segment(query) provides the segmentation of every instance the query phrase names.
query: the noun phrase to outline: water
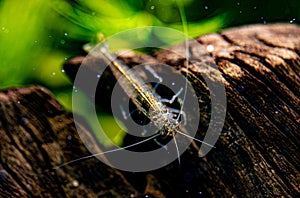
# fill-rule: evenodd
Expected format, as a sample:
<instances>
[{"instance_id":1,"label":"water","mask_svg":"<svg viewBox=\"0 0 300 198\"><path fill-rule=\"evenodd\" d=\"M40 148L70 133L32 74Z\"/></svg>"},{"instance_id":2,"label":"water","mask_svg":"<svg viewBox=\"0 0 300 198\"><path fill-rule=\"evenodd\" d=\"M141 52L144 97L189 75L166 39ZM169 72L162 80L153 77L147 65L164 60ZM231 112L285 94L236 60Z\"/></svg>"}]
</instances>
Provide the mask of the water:
<instances>
[{"instance_id":1,"label":"water","mask_svg":"<svg viewBox=\"0 0 300 198\"><path fill-rule=\"evenodd\" d=\"M139 112L140 112L145 116L159 129L158 133L153 134L145 139L123 147L110 150L103 152L97 152L91 155L80 158L63 164L55 168L58 168L85 159L110 153L121 151L147 142L152 140L169 152L170 147L165 147L164 143L157 141L157 137L170 137L174 140L175 151L177 154L177 158L180 164L180 152L177 139L179 137L200 142L210 147L214 146L191 136L185 126L190 118L186 116L187 112L183 110L187 93L188 81L185 76L185 83L173 95L171 99L165 98L158 94L157 93L157 87L161 81L166 80L154 70L150 66L146 65L145 69L149 71L154 78L158 80L157 86L150 86L145 83L142 78L108 50L108 42L102 42L98 47L97 53L93 54L95 56L102 59L106 65L108 65L115 77L119 79L120 85L124 91L134 104ZM188 32L185 15L181 0L178 5L182 19L183 28L186 35ZM189 42L185 42L185 54L187 64L186 67L186 71L188 71L189 58L189 53L186 49L189 49ZM179 102L179 97L180 95L180 104L178 108L169 107L175 102ZM122 114L125 120L127 118L126 113L121 109ZM171 84L173 85L178 84L173 82Z\"/></svg>"}]
</instances>

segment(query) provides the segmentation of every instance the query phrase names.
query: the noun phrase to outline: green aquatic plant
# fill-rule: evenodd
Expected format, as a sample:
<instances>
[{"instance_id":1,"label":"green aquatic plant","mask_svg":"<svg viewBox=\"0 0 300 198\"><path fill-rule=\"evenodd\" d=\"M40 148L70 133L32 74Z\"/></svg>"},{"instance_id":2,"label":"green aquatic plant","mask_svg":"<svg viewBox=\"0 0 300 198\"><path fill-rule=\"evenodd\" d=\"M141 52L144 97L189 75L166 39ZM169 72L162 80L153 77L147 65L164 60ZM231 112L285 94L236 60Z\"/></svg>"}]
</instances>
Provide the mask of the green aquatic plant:
<instances>
[{"instance_id":1,"label":"green aquatic plant","mask_svg":"<svg viewBox=\"0 0 300 198\"><path fill-rule=\"evenodd\" d=\"M57 18L49 6L50 1L29 1L29 2L13 0L5 0L0 3L0 58L1 62L0 73L0 88L16 86L24 86L25 84L29 84L35 81L44 82L43 84L55 87L56 86L66 85L68 81L66 77L60 74L62 59L67 54L59 53L54 53L53 40L59 36L55 35L52 35L49 30ZM54 64L49 67L49 61ZM52 77L53 81L49 80L49 76Z\"/></svg>"},{"instance_id":2,"label":"green aquatic plant","mask_svg":"<svg viewBox=\"0 0 300 198\"><path fill-rule=\"evenodd\" d=\"M149 0L135 1L131 0L127 1L123 0L103 1L92 0L86 1L79 0L75 2L71 3L61 0L57 0L55 3L55 10L63 16L76 27L76 32L72 33L73 37L76 39L81 39L84 37L91 39L95 34L100 32L107 37L127 29L146 26L160 26L173 28L182 31L182 26L179 9L177 5L176 1L170 0L161 1L155 0ZM197 20L193 18L188 22L189 18L185 17L187 20L187 25L189 36L194 37L202 34L219 30L226 25L226 13L224 13ZM198 6L198 17L203 16L206 11L204 5ZM197 1L183 0L182 6L192 6ZM138 35L146 39L147 39L148 35ZM163 40L165 35L161 35Z\"/></svg>"},{"instance_id":3,"label":"green aquatic plant","mask_svg":"<svg viewBox=\"0 0 300 198\"><path fill-rule=\"evenodd\" d=\"M182 18L177 2L168 0L163 2L159 1L126 1L122 0L106 1L102 1L100 2L95 0L85 1L78 0L70 3L62 0L58 0L54 2L54 9L62 16L66 19L65 29L68 29L69 36L76 40L88 40L91 45L95 44L100 41L98 39L99 34L104 35L107 37L128 29L147 26L160 26L174 28L183 31ZM225 23L225 14L217 15L205 20L189 22L185 20L185 24L188 29L189 36L194 37L206 33L215 31L221 29ZM167 36L161 33L157 35L155 31L144 31L135 35L137 39L150 42L153 35L164 43L172 45L169 40L175 40L172 35L167 34ZM115 143L121 143L125 133L121 131L119 127L113 131L110 127L108 136L115 137ZM117 126L114 122L113 117L102 113L98 115L99 121L108 120L100 124L103 126L107 123L111 126ZM64 94L57 94L58 98L64 103L70 99ZM190 1L183 1L181 5L183 10L185 6L192 2ZM91 122L89 124L94 131L97 131L95 123ZM105 137L98 137L99 141L105 144ZM118 45L124 44L128 40L122 40ZM175 42L181 42L184 40L179 40ZM127 42L124 46L129 46ZM95 133L96 138L98 133ZM185 16L183 18L187 20ZM84 107L84 105L79 106Z\"/></svg>"},{"instance_id":4,"label":"green aquatic plant","mask_svg":"<svg viewBox=\"0 0 300 198\"><path fill-rule=\"evenodd\" d=\"M68 110L72 110L71 103L72 86L62 69L62 64L66 58L72 55L79 54L80 50L82 44L88 42L93 43L97 42L96 35L100 33L104 34L106 37L127 29L146 26L158 26L169 27L182 30L182 26L178 7L175 1L168 0L164 1L147 1L123 0L103 1L91 0L85 1L81 0L73 1L58 0L52 1L48 0L44 1L32 0L28 2L13 0L5 0L0 2L0 58L1 62L0 73L0 88L23 86L31 84L36 84L43 85L53 91L59 101ZM218 30L225 25L225 15L216 15L204 20L192 21L187 24L191 36L196 36L201 34ZM106 114L100 113L99 115L102 125L115 126L113 117ZM120 145L124 134L120 135L120 128L113 129L108 136L119 137L113 141ZM148 32L148 34L138 35L140 39L149 40L149 35L154 32ZM183 0L183 6L189 6L193 1L187 0ZM156 35L163 41L168 42L168 38L163 35ZM98 139L104 139L102 136ZM89 124L94 128L92 123ZM84 112L84 104L82 110Z\"/></svg>"},{"instance_id":5,"label":"green aquatic plant","mask_svg":"<svg viewBox=\"0 0 300 198\"><path fill-rule=\"evenodd\" d=\"M1 62L0 73L0 88L16 86L23 86L27 84L41 84L46 86L52 90L70 85L70 83L60 69L65 58L82 52L81 45L87 42L92 42L98 33L103 33L106 37L127 29L145 26L158 26L171 27L177 29L182 30L179 11L175 1L167 0L166 1L150 0L135 1L131 0L127 1L123 0L103 1L90 0L86 1L79 0L75 1L56 0L52 1L48 0L44 1L32 0L28 2L22 2L15 0L3 0L0 4L0 58ZM195 20L195 18L187 23L189 30L190 36L194 36L218 30L226 24L225 14L213 15L207 19L203 20ZM188 7L195 1L186 0L182 3ZM199 13L205 12L204 6L199 6ZM161 40L167 40L164 35L160 35ZM139 36L147 39L148 34Z\"/></svg>"}]
</instances>

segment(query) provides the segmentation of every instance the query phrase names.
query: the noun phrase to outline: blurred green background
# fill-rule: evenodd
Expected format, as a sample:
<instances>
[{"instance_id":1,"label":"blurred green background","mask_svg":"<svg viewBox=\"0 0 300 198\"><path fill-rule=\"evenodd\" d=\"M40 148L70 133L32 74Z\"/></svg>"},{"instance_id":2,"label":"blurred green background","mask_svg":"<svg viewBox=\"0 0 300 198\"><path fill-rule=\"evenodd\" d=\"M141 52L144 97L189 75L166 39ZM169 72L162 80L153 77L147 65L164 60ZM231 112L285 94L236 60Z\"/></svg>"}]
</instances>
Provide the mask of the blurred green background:
<instances>
[{"instance_id":1,"label":"blurred green background","mask_svg":"<svg viewBox=\"0 0 300 198\"><path fill-rule=\"evenodd\" d=\"M140 26L153 25L172 27L182 31L182 25L176 0L112 0L108 1L88 0L59 0L49 1L31 0L27 1L15 0L0 0L0 88L16 86L23 86L31 84L37 84L45 86L57 94L60 99L66 97L64 89L71 86L62 69L62 64L68 57L83 54L82 45L93 40L98 32L103 33L106 37L123 30ZM189 33L192 36L218 31L227 27L253 23L269 23L274 22L297 23L300 16L300 1L295 0L277 1L246 0L242 1L194 0L182 0L185 10Z\"/></svg>"},{"instance_id":2,"label":"blurred green background","mask_svg":"<svg viewBox=\"0 0 300 198\"><path fill-rule=\"evenodd\" d=\"M98 32L103 33L106 37L126 29L142 26L164 26L182 30L182 24L178 4L184 6L185 18L190 36L195 36L211 32L215 32L228 27L257 23L271 23L276 22L297 23L300 18L300 0L277 1L265 0L246 0L242 1L230 0L225 1L213 0L120 0L101 0L31 0L27 1L17 0L0 0L0 88L33 85L43 85L53 92L66 109L71 110L71 101L72 85L62 69L63 62L69 57L83 54L82 45L88 42L92 42Z\"/></svg>"}]
</instances>

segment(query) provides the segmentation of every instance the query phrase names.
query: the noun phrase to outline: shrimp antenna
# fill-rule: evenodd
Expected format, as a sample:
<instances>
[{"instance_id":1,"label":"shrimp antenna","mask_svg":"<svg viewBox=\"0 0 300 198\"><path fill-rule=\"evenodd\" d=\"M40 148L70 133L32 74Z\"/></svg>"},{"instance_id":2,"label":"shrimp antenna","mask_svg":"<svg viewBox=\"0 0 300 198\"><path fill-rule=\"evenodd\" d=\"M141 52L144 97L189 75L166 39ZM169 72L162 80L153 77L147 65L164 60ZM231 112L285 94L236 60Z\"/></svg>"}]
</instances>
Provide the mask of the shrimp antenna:
<instances>
[{"instance_id":1,"label":"shrimp antenna","mask_svg":"<svg viewBox=\"0 0 300 198\"><path fill-rule=\"evenodd\" d=\"M199 142L209 146L213 148L217 148L216 147L210 144L200 140L189 135L179 131L180 130L176 131L176 133L178 133L191 139Z\"/></svg>"},{"instance_id":2,"label":"shrimp antenna","mask_svg":"<svg viewBox=\"0 0 300 198\"><path fill-rule=\"evenodd\" d=\"M56 169L55 170L70 164L72 164L78 161L79 161L91 158L96 156L103 155L105 154L114 152L127 149L128 148L130 148L143 143L155 138L159 136L160 135L158 132L157 134L139 142L123 147L118 148L103 152L90 155L79 158L68 162L55 167L52 169Z\"/></svg>"}]
</instances>

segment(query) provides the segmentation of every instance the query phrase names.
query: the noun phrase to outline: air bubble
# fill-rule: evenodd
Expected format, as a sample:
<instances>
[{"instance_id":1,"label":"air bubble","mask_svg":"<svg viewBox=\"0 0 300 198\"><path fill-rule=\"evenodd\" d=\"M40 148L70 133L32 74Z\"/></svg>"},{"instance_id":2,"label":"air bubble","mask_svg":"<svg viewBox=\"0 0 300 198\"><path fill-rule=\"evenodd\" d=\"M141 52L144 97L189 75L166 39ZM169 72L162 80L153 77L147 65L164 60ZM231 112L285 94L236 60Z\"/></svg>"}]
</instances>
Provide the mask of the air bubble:
<instances>
[{"instance_id":1,"label":"air bubble","mask_svg":"<svg viewBox=\"0 0 300 198\"><path fill-rule=\"evenodd\" d=\"M55 76L56 74L56 72L52 72L52 75Z\"/></svg>"},{"instance_id":2,"label":"air bubble","mask_svg":"<svg viewBox=\"0 0 300 198\"><path fill-rule=\"evenodd\" d=\"M153 10L155 9L155 6L151 6L150 9Z\"/></svg>"},{"instance_id":3,"label":"air bubble","mask_svg":"<svg viewBox=\"0 0 300 198\"><path fill-rule=\"evenodd\" d=\"M135 196L135 194L130 194L130 198L134 198Z\"/></svg>"},{"instance_id":4,"label":"air bubble","mask_svg":"<svg viewBox=\"0 0 300 198\"><path fill-rule=\"evenodd\" d=\"M78 91L74 85L73 87L73 91L76 92Z\"/></svg>"},{"instance_id":5,"label":"air bubble","mask_svg":"<svg viewBox=\"0 0 300 198\"><path fill-rule=\"evenodd\" d=\"M245 89L244 86L240 85L239 85L237 89L239 93L243 93Z\"/></svg>"},{"instance_id":6,"label":"air bubble","mask_svg":"<svg viewBox=\"0 0 300 198\"><path fill-rule=\"evenodd\" d=\"M9 33L9 29L7 29L7 28L3 26L1 29L4 33Z\"/></svg>"},{"instance_id":7,"label":"air bubble","mask_svg":"<svg viewBox=\"0 0 300 198\"><path fill-rule=\"evenodd\" d=\"M66 36L68 36L68 33L66 32L63 34Z\"/></svg>"},{"instance_id":8,"label":"air bubble","mask_svg":"<svg viewBox=\"0 0 300 198\"><path fill-rule=\"evenodd\" d=\"M0 181L2 181L6 179L7 177L8 179L8 175L7 172L5 170L0 170Z\"/></svg>"},{"instance_id":9,"label":"air bubble","mask_svg":"<svg viewBox=\"0 0 300 198\"><path fill-rule=\"evenodd\" d=\"M208 10L209 7L206 5L204 7L205 10Z\"/></svg>"},{"instance_id":10,"label":"air bubble","mask_svg":"<svg viewBox=\"0 0 300 198\"><path fill-rule=\"evenodd\" d=\"M261 20L263 20L263 24L266 24L267 22L264 18L262 15Z\"/></svg>"},{"instance_id":11,"label":"air bubble","mask_svg":"<svg viewBox=\"0 0 300 198\"><path fill-rule=\"evenodd\" d=\"M25 126L29 124L29 120L27 118L23 117L22 117L19 122L21 124L19 125Z\"/></svg>"},{"instance_id":12,"label":"air bubble","mask_svg":"<svg viewBox=\"0 0 300 198\"><path fill-rule=\"evenodd\" d=\"M20 104L21 103L18 99L17 103Z\"/></svg>"},{"instance_id":13,"label":"air bubble","mask_svg":"<svg viewBox=\"0 0 300 198\"><path fill-rule=\"evenodd\" d=\"M63 73L66 71L63 69L60 71Z\"/></svg>"},{"instance_id":14,"label":"air bubble","mask_svg":"<svg viewBox=\"0 0 300 198\"><path fill-rule=\"evenodd\" d=\"M72 140L72 136L70 134L67 138L68 140Z\"/></svg>"},{"instance_id":15,"label":"air bubble","mask_svg":"<svg viewBox=\"0 0 300 198\"><path fill-rule=\"evenodd\" d=\"M290 20L290 23L294 23L296 20L296 18L294 18Z\"/></svg>"},{"instance_id":16,"label":"air bubble","mask_svg":"<svg viewBox=\"0 0 300 198\"><path fill-rule=\"evenodd\" d=\"M73 187L78 187L79 186L79 182L76 180L75 179L72 183Z\"/></svg>"},{"instance_id":17,"label":"air bubble","mask_svg":"<svg viewBox=\"0 0 300 198\"><path fill-rule=\"evenodd\" d=\"M207 51L209 52L213 52L215 48L214 49L214 45L208 45L206 48Z\"/></svg>"},{"instance_id":18,"label":"air bubble","mask_svg":"<svg viewBox=\"0 0 300 198\"><path fill-rule=\"evenodd\" d=\"M102 76L99 74L97 74L97 78L100 78Z\"/></svg>"}]
</instances>

